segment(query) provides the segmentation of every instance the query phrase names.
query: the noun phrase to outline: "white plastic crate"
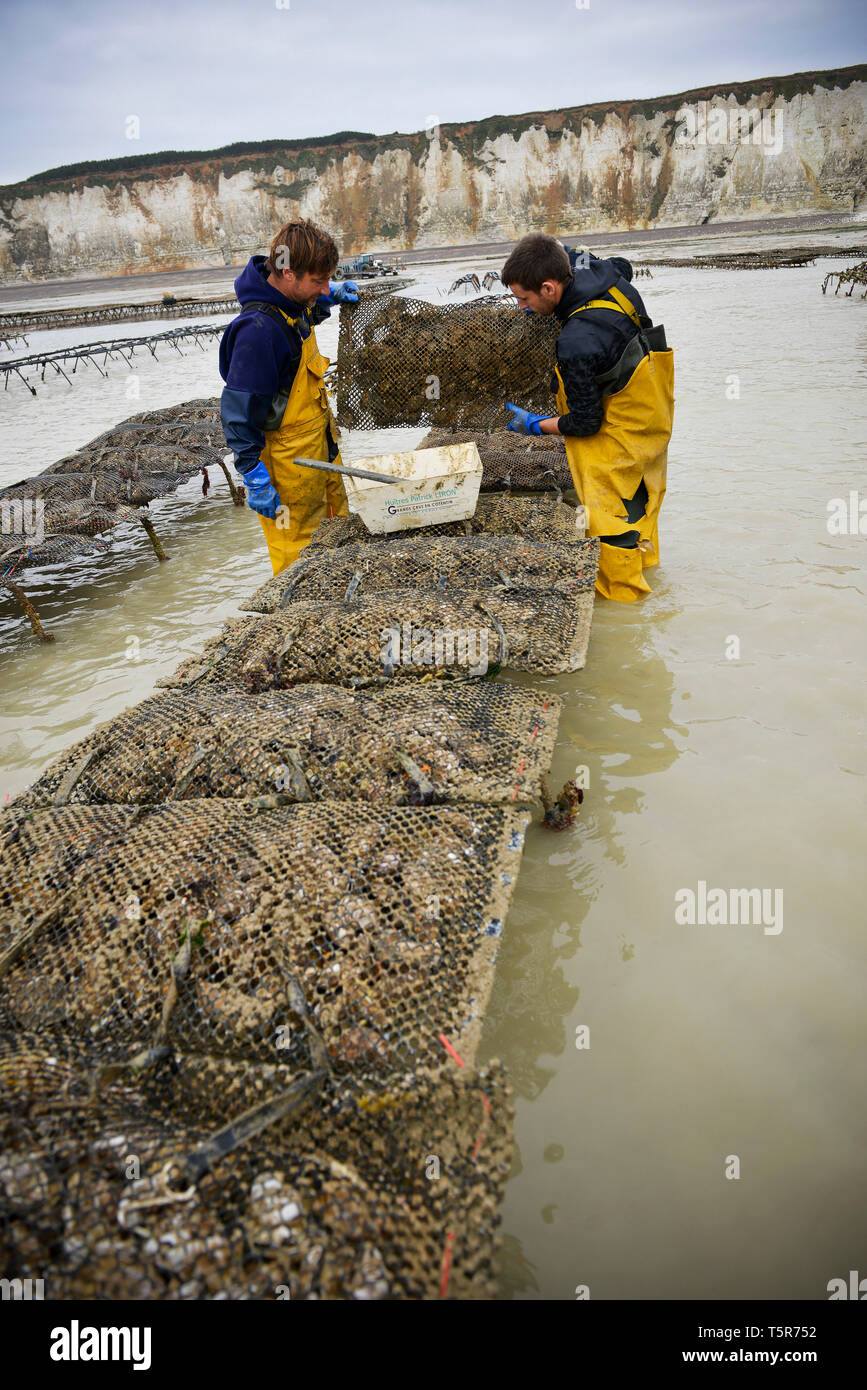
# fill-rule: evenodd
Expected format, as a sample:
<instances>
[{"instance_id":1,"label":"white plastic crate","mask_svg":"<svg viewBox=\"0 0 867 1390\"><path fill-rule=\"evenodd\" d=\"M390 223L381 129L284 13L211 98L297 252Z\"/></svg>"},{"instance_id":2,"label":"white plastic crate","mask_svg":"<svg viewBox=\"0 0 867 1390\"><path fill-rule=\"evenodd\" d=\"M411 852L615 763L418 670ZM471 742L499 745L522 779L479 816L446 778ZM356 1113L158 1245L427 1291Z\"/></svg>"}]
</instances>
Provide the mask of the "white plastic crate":
<instances>
[{"instance_id":1,"label":"white plastic crate","mask_svg":"<svg viewBox=\"0 0 867 1390\"><path fill-rule=\"evenodd\" d=\"M467 519L474 515L483 471L477 445L472 442L353 460L351 466L391 475L407 480L394 485L346 476L344 480L350 512L358 514L370 533L378 534Z\"/></svg>"}]
</instances>

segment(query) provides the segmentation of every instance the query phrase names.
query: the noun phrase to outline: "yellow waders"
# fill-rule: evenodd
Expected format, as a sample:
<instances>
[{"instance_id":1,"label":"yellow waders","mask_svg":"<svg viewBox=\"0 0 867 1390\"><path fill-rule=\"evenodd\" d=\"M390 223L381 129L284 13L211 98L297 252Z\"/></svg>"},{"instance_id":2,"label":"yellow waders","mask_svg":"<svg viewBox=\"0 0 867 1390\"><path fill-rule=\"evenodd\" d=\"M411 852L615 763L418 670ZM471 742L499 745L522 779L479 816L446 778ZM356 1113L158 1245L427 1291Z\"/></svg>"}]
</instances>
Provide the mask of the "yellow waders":
<instances>
[{"instance_id":1,"label":"yellow waders","mask_svg":"<svg viewBox=\"0 0 867 1390\"><path fill-rule=\"evenodd\" d=\"M340 475L294 465L293 458L300 457L328 460L327 427L336 444L339 434L328 403L324 375L330 361L320 355L313 328L303 342L301 357L281 421L276 429L266 430L262 458L286 512L279 512L276 521L260 516L274 573L279 573L292 563L309 542L317 526L327 517L348 515L346 494ZM284 314L289 324L294 321ZM341 463L339 452L335 461Z\"/></svg>"},{"instance_id":2,"label":"yellow waders","mask_svg":"<svg viewBox=\"0 0 867 1390\"><path fill-rule=\"evenodd\" d=\"M603 394L604 418L600 430L591 437L564 437L568 462L578 496L586 511L588 536L617 536L633 530L640 534L634 549L601 543L597 591L601 596L628 603L651 591L642 571L659 563L658 513L666 490L667 450L673 423L673 352L668 349L643 355L624 385L611 394ZM638 324L638 313L625 295L613 288L608 291L617 302L593 300L573 311L573 315L591 307L625 312ZM633 522L628 519L626 503L635 498L643 482L647 493L643 515ZM557 408L560 415L569 413L565 390L558 366Z\"/></svg>"}]
</instances>

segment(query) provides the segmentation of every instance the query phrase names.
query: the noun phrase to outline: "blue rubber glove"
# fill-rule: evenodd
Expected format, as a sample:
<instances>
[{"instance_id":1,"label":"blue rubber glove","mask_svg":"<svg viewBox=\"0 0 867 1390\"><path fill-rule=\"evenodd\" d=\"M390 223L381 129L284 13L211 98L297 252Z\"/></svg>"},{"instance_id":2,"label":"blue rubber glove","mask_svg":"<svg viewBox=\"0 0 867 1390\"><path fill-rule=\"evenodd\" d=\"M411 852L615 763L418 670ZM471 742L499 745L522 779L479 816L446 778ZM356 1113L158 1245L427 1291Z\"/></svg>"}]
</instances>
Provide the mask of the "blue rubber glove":
<instances>
[{"instance_id":1,"label":"blue rubber glove","mask_svg":"<svg viewBox=\"0 0 867 1390\"><path fill-rule=\"evenodd\" d=\"M511 403L506 403L506 409L512 413L512 418L507 426L510 431L538 435L542 433L539 422L549 417L542 415L536 415Z\"/></svg>"},{"instance_id":2,"label":"blue rubber glove","mask_svg":"<svg viewBox=\"0 0 867 1390\"><path fill-rule=\"evenodd\" d=\"M358 285L354 280L339 282L329 280L329 293L319 297L321 302L328 305L333 305L343 303L358 303Z\"/></svg>"},{"instance_id":3,"label":"blue rubber glove","mask_svg":"<svg viewBox=\"0 0 867 1390\"><path fill-rule=\"evenodd\" d=\"M247 502L250 508L258 514L274 520L281 504L279 495L264 464L260 460L256 467L242 475L247 491Z\"/></svg>"}]
</instances>

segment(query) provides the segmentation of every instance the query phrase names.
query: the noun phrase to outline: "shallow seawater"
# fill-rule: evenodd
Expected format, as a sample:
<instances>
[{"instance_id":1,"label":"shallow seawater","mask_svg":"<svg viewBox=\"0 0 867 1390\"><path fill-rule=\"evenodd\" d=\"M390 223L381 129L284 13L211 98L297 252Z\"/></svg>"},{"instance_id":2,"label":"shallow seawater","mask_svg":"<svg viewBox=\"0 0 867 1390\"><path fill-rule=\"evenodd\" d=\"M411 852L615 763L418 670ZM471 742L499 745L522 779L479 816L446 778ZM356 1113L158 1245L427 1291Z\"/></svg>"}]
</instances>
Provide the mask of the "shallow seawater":
<instances>
[{"instance_id":1,"label":"shallow seawater","mask_svg":"<svg viewBox=\"0 0 867 1390\"><path fill-rule=\"evenodd\" d=\"M867 492L867 301L820 295L822 277L846 261L821 261L811 268L746 272L659 269L636 284L675 349L676 419L661 526L662 566L649 574L654 593L635 606L597 602L586 671L540 683L565 697L552 786L581 770L588 787L578 823L558 835L532 827L503 943L480 1054L506 1062L516 1094L516 1156L503 1210L503 1298L571 1298L580 1283L596 1298L825 1298L827 1281L863 1264L864 1044L864 535L828 533L829 503ZM57 642L40 647L8 598L0 606L0 677L5 797L23 788L64 747L150 690L201 644L271 572L257 520L231 506L223 475L214 468L207 498L196 479L150 508L170 561L159 566L142 531L125 526L102 557L24 574L23 583ZM214 346L64 383L47 379L36 397L12 384L0 403L0 481L36 472L132 413L220 391ZM776 918L739 925L681 925L675 918L677 893L764 888ZM423 430L343 433L346 460L415 447ZM419 269L431 298L481 262ZM32 336L36 347L123 334L103 328ZM336 356L336 322L318 334L325 355Z\"/></svg>"}]
</instances>

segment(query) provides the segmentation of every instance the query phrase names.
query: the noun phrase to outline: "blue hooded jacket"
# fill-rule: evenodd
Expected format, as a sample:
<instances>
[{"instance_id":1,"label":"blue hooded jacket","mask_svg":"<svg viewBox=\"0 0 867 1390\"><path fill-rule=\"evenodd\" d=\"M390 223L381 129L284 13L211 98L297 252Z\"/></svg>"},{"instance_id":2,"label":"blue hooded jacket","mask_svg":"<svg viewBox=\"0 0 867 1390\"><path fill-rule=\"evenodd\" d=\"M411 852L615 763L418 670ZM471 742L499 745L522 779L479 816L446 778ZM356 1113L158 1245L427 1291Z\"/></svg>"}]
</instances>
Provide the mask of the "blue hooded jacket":
<instances>
[{"instance_id":1,"label":"blue hooded jacket","mask_svg":"<svg viewBox=\"0 0 867 1390\"><path fill-rule=\"evenodd\" d=\"M627 344L640 330L613 302L612 309L589 309L571 317L575 309L593 299L606 298L608 289L617 288L637 309L643 329L652 326L641 297L631 284L632 266L622 257L600 259L589 252L589 265L577 265L579 254L572 249L569 253L573 276L554 312L563 325L557 340L557 358L566 393L568 413L559 418L558 424L561 435L585 437L596 433L604 421L604 405L596 377L614 367Z\"/></svg>"},{"instance_id":2,"label":"blue hooded jacket","mask_svg":"<svg viewBox=\"0 0 867 1390\"><path fill-rule=\"evenodd\" d=\"M275 395L291 387L299 362L303 343L314 326L330 316L330 308L322 302L323 297L309 310L289 299L268 283L264 256L257 255L252 257L234 284L237 299L242 306L253 301L272 303L296 320L297 351L281 324L262 311L251 311L234 318L222 334L219 352L220 373L226 384L221 397L221 417L226 441L235 456L235 467L243 474L258 465L265 442L263 426Z\"/></svg>"}]
</instances>

